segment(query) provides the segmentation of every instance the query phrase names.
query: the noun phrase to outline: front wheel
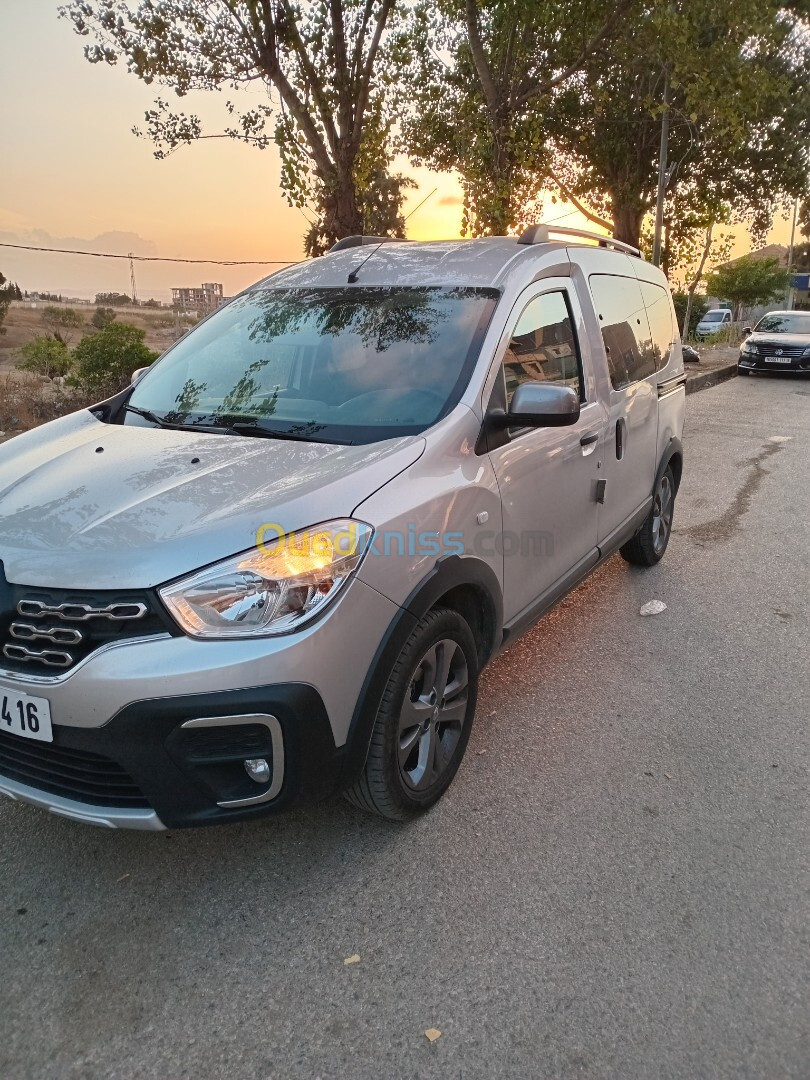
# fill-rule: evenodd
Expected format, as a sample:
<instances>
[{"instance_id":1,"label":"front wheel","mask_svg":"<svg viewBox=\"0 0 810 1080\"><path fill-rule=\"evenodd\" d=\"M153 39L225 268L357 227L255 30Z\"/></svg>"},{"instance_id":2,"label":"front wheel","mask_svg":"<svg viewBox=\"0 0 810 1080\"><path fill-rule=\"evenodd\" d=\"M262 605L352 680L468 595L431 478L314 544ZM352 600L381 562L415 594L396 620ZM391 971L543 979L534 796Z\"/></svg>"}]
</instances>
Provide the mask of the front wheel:
<instances>
[{"instance_id":1,"label":"front wheel","mask_svg":"<svg viewBox=\"0 0 810 1080\"><path fill-rule=\"evenodd\" d=\"M658 563L665 553L670 538L674 513L675 487L673 473L668 465L658 482L653 500L653 505L647 518L634 537L620 548L621 555L628 562L634 565L650 567Z\"/></svg>"},{"instance_id":2,"label":"front wheel","mask_svg":"<svg viewBox=\"0 0 810 1080\"><path fill-rule=\"evenodd\" d=\"M412 818L434 805L450 784L464 756L475 712L478 677L478 657L474 637L466 621L452 609L433 609L416 625L393 667L377 713L365 767L358 781L344 794L353 805L391 820L404 821Z\"/></svg>"}]
</instances>

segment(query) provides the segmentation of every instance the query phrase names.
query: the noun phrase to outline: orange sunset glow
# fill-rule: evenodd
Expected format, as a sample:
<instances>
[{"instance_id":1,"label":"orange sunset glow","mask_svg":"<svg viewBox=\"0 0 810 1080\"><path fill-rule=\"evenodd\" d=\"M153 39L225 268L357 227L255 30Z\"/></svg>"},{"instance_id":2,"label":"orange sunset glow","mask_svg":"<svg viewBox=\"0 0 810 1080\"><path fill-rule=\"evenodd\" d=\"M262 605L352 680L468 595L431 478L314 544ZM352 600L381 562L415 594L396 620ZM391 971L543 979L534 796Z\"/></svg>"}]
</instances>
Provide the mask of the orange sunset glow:
<instances>
[{"instance_id":1,"label":"orange sunset glow","mask_svg":"<svg viewBox=\"0 0 810 1080\"><path fill-rule=\"evenodd\" d=\"M178 150L165 161L155 161L150 143L131 134L161 89L142 84L122 68L88 64L82 56L83 41L58 14L56 0L4 0L4 32L0 40L0 110L4 145L0 175L0 242L186 258L298 261L302 256L302 236L307 224L302 212L287 205L279 189L279 165L274 147L263 152L228 139L211 139ZM51 291L88 299L101 290L129 291L129 262L0 249L0 270L24 289ZM438 189L407 223L413 240L458 237L462 202L454 177L410 167L404 159L396 167L409 172L419 185L407 194L407 214L434 188ZM139 263L136 268L138 297L168 300L172 286L222 281L227 296L275 269L272 265L231 267ZM200 116L209 132L221 131L224 121L224 94L200 94L186 97L183 108ZM788 224L778 221L770 239L786 242ZM734 253L748 249L748 239L741 234ZM583 225L584 219L573 213L565 223ZM556 205L555 218L569 208Z\"/></svg>"}]
</instances>

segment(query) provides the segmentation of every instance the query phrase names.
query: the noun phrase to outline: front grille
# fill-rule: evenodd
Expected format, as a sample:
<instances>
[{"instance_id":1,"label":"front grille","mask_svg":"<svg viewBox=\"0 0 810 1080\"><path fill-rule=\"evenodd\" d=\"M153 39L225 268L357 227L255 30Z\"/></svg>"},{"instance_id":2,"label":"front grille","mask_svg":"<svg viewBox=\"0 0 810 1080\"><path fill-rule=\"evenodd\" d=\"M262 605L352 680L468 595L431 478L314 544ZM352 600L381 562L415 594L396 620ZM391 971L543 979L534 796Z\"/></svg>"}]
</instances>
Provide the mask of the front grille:
<instances>
[{"instance_id":1,"label":"front grille","mask_svg":"<svg viewBox=\"0 0 810 1080\"><path fill-rule=\"evenodd\" d=\"M116 763L100 755L81 750L28 740L0 731L0 775L62 797L99 806L127 808L145 808L150 805L131 777Z\"/></svg>"},{"instance_id":2,"label":"front grille","mask_svg":"<svg viewBox=\"0 0 810 1080\"><path fill-rule=\"evenodd\" d=\"M33 588L0 581L0 668L25 674L53 676L67 672L83 659L104 645L163 632L178 632L150 594L138 592L91 592Z\"/></svg>"},{"instance_id":3,"label":"front grille","mask_svg":"<svg viewBox=\"0 0 810 1080\"><path fill-rule=\"evenodd\" d=\"M767 343L759 342L751 346L752 352L761 356L773 356L775 355L792 358L801 358L807 346L803 345L797 346L788 346L775 343Z\"/></svg>"}]
</instances>

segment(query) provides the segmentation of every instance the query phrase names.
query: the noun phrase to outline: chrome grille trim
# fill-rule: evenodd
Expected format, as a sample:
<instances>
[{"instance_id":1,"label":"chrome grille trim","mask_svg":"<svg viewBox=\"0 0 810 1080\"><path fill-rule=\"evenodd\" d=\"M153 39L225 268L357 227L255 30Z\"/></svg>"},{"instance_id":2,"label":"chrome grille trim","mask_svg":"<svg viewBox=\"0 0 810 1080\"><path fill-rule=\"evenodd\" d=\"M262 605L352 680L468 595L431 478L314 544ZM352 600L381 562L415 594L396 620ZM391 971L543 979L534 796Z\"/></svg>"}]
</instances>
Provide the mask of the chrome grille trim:
<instances>
[{"instance_id":1,"label":"chrome grille trim","mask_svg":"<svg viewBox=\"0 0 810 1080\"><path fill-rule=\"evenodd\" d=\"M87 621L94 618L105 618L116 621L133 620L143 618L149 609L141 602L121 603L113 603L104 607L93 607L88 604L67 602L58 605L50 606L41 601L21 600L17 606L17 611L21 615L37 618L54 617L66 621Z\"/></svg>"},{"instance_id":2,"label":"chrome grille trim","mask_svg":"<svg viewBox=\"0 0 810 1080\"><path fill-rule=\"evenodd\" d=\"M82 642L83 636L80 630L67 627L39 627L24 623L15 622L11 624L9 631L11 636L19 640L30 641L44 640L58 645L76 645Z\"/></svg>"},{"instance_id":3,"label":"chrome grille trim","mask_svg":"<svg viewBox=\"0 0 810 1080\"><path fill-rule=\"evenodd\" d=\"M37 662L47 667L60 668L65 668L73 665L73 658L69 653L52 650L32 650L23 645L13 644L6 644L3 648L3 655L10 659L25 662Z\"/></svg>"}]
</instances>

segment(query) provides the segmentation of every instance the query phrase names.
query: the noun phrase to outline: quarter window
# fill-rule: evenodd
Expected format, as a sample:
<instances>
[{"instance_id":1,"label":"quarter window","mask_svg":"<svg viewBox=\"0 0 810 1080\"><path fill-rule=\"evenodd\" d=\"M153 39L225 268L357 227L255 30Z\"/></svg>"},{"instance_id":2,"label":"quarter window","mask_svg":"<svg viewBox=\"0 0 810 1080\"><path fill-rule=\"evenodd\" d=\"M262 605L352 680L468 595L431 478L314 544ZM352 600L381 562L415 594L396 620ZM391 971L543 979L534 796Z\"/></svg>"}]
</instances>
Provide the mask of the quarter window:
<instances>
[{"instance_id":1,"label":"quarter window","mask_svg":"<svg viewBox=\"0 0 810 1080\"><path fill-rule=\"evenodd\" d=\"M535 298L526 305L516 323L511 340L503 359L503 363L508 403L519 385L532 381L569 386L574 389L583 401L583 384L578 346L566 297L563 292L549 292Z\"/></svg>"},{"instance_id":2,"label":"quarter window","mask_svg":"<svg viewBox=\"0 0 810 1080\"><path fill-rule=\"evenodd\" d=\"M668 364L675 335L675 329L670 298L666 290L659 285L642 281L640 285L648 317L653 355L656 367L659 371Z\"/></svg>"},{"instance_id":3,"label":"quarter window","mask_svg":"<svg viewBox=\"0 0 810 1080\"><path fill-rule=\"evenodd\" d=\"M606 275L593 275L589 279L606 351L612 386L616 390L620 390L653 374L656 370L654 350L641 291L637 279Z\"/></svg>"}]
</instances>

